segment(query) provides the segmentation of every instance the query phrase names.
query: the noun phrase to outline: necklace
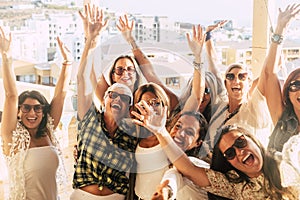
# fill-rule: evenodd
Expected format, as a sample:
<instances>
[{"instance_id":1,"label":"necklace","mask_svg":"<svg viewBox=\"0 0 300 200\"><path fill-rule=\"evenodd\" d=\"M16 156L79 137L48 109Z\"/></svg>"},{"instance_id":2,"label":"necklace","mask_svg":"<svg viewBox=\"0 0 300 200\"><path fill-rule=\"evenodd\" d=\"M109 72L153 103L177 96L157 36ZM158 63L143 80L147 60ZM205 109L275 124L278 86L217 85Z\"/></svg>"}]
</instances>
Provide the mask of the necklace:
<instances>
[{"instance_id":1,"label":"necklace","mask_svg":"<svg viewBox=\"0 0 300 200\"><path fill-rule=\"evenodd\" d=\"M219 127L223 126L224 124L236 114L237 114L242 104L241 104L231 113L229 113L229 114L221 124ZM218 118L227 110L229 109L229 104L227 104L215 117L211 119L210 124L211 124Z\"/></svg>"},{"instance_id":2,"label":"necklace","mask_svg":"<svg viewBox=\"0 0 300 200\"><path fill-rule=\"evenodd\" d=\"M222 126L230 119L235 115L237 114L242 104L241 104L231 113L229 113L229 114L226 118L221 125ZM229 108L229 105L226 106L228 111Z\"/></svg>"}]
</instances>

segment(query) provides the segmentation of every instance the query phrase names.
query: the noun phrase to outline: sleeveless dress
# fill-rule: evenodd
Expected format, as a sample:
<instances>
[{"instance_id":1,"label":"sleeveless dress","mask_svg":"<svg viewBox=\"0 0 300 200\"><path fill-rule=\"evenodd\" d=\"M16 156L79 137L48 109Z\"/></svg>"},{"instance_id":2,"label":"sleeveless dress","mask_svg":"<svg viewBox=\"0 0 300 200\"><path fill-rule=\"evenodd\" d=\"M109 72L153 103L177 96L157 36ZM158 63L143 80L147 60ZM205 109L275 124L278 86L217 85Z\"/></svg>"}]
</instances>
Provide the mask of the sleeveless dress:
<instances>
[{"instance_id":1,"label":"sleeveless dress","mask_svg":"<svg viewBox=\"0 0 300 200\"><path fill-rule=\"evenodd\" d=\"M53 146L48 146L29 148L30 142L30 135L27 129L18 121L16 129L14 132L13 130L12 141L9 154L6 158L9 180L9 200L58 200L57 180L62 185L66 183L66 175L62 159L62 155L59 147L58 142L54 136L52 118L48 115L47 127L50 131L51 139Z\"/></svg>"}]
</instances>

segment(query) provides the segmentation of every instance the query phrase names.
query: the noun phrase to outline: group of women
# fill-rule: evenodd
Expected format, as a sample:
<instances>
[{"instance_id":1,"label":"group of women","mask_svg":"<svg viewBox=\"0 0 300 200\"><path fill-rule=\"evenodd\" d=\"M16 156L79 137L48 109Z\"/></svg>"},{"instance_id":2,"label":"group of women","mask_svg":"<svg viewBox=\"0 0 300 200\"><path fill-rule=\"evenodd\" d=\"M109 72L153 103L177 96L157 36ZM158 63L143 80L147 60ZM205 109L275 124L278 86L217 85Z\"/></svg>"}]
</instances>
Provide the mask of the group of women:
<instances>
[{"instance_id":1,"label":"group of women","mask_svg":"<svg viewBox=\"0 0 300 200\"><path fill-rule=\"evenodd\" d=\"M151 62L138 46L132 34L134 23L129 21L126 15L119 18L118 28L127 42L131 45L133 56L127 55L118 57L108 71L109 80L105 79L104 71L98 79L95 73L95 66L90 57L97 44L99 36L108 23L98 6L86 4L83 12L79 12L83 22L85 35L85 45L77 73L78 105L78 131L73 180L73 191L69 199L76 200L163 199L299 199L299 194L293 184L282 179L290 176L278 163L279 156L285 144L292 136L298 134L300 110L299 98L300 86L300 74L298 69L291 73L283 86L283 95L277 76L279 62L282 46L281 40L272 40L262 71L257 82L253 82L250 71L242 64L235 63L228 66L223 80L215 65L214 45L210 33L227 22L223 21L208 27L205 32L200 25L194 26L192 35L187 34L187 42L194 56L194 72L189 86L184 94L179 97L164 85L156 74ZM55 138L54 131L60 120L69 79L69 69L72 63L71 54L58 37L58 42L64 61L53 99L50 104L38 91L25 91L18 97L14 72L12 67L11 38L0 29L0 47L2 58L3 81L6 95L1 126L1 131L4 153L7 159L10 173L10 199L58 199L56 179L60 161L59 146ZM300 12L300 4L292 4L284 10L280 10L274 34L283 38L289 25ZM209 63L207 72L201 61L203 45L205 45ZM289 153L283 153L282 158L286 161L284 166L291 166L297 175L299 171L285 155ZM94 94L100 101L100 108L94 104ZM148 83L141 83L143 75Z\"/></svg>"}]
</instances>

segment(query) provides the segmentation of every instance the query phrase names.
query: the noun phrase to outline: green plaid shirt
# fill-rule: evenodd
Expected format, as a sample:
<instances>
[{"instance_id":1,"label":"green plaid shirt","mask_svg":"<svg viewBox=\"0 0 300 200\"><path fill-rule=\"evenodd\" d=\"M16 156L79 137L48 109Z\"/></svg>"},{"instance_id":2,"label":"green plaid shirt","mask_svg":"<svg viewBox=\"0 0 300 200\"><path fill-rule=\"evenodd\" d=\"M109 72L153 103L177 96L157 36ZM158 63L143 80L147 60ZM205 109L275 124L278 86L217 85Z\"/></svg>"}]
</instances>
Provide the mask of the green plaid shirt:
<instances>
[{"instance_id":1,"label":"green plaid shirt","mask_svg":"<svg viewBox=\"0 0 300 200\"><path fill-rule=\"evenodd\" d=\"M115 134L115 137L111 138L105 126L105 123L103 119L103 113L100 113L93 104L82 120L78 125L78 134L77 138L78 146L78 159L75 165L75 170L73 178L73 188L78 188L89 185L98 184L100 191L104 185L105 186L117 193L126 195L129 187L129 180L126 174L132 169L134 158L135 160L134 154L138 141L136 127L131 121L131 119L123 119Z\"/></svg>"}]
</instances>

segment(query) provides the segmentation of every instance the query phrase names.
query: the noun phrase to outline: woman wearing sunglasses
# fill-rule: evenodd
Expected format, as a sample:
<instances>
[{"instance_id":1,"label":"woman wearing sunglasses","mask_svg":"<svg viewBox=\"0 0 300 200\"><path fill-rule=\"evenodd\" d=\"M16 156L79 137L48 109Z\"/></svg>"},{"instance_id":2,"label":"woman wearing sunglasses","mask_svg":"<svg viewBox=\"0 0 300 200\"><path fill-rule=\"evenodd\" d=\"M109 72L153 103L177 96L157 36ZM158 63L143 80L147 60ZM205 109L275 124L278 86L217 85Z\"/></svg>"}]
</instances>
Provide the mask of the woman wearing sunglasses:
<instances>
[{"instance_id":1,"label":"woman wearing sunglasses","mask_svg":"<svg viewBox=\"0 0 300 200\"><path fill-rule=\"evenodd\" d=\"M160 115L155 115L150 109L142 116L146 119L142 122L135 122L144 126L155 134L167 156L177 169L181 173L202 189L214 194L230 199L261 200L269 199L273 200L282 199L289 199L296 200L298 196L297 191L290 187L286 188L281 186L280 174L277 161L268 153L262 145L251 132L243 128L233 125L227 125L218 130L216 137L216 143L213 150L211 169L208 169L194 165L187 156L174 141L173 139L164 127L166 119L166 110ZM165 182L161 184L161 189L169 183ZM162 190L157 193L163 193Z\"/></svg>"},{"instance_id":2,"label":"woman wearing sunglasses","mask_svg":"<svg viewBox=\"0 0 300 200\"><path fill-rule=\"evenodd\" d=\"M150 199L161 179L164 173L168 168L169 162L160 145L155 135L148 131L141 129L141 138L136 150L137 172L135 191L139 198L144 199ZM136 91L134 96L136 109L135 107L132 113L136 120L142 121L145 119L137 117L140 114L144 112L145 107L148 107L159 115L165 107L170 113L170 101L166 92L161 86L155 83L149 83L141 86ZM199 66L195 66L193 84L196 84L193 88L192 94L186 102L183 112L188 111L195 111L197 110L203 96L204 90L204 84L203 69L199 69ZM196 62L201 64L201 52L205 36L200 25L193 27L193 37L191 40L189 33L187 36L188 42L191 49L194 53Z\"/></svg>"},{"instance_id":3,"label":"woman wearing sunglasses","mask_svg":"<svg viewBox=\"0 0 300 200\"><path fill-rule=\"evenodd\" d=\"M62 161L62 155L57 141L53 132L59 124L62 113L70 76L70 68L72 64L72 55L58 37L57 41L64 60L62 64L60 76L56 85L54 95L50 104L40 92L34 90L30 91L24 91L18 96L17 92L16 79L12 63L11 45L12 39L11 34L7 37L1 27L0 30L0 49L2 57L2 63L3 81L5 92L4 110L3 111L1 127L1 135L3 143L3 152L7 159L9 173L9 199L15 200L26 199L58 200L58 189L57 181L65 181L66 176Z\"/></svg>"},{"instance_id":4,"label":"woman wearing sunglasses","mask_svg":"<svg viewBox=\"0 0 300 200\"><path fill-rule=\"evenodd\" d=\"M259 77L256 87L250 96L251 83L251 75L245 66L241 64L231 64L228 68L225 74L225 85L228 95L228 103L224 102L219 108L211 119L208 132L209 137L207 140L210 144L210 150L214 145L214 137L218 128L225 124L243 124L253 129L255 135L266 148L269 143L269 138L273 130L274 124L276 124L282 112L283 106L281 99L280 87L276 71L273 67L277 65L280 56L281 40L278 41L272 40L265 62L263 69ZM293 5L288 7L284 10L279 10L278 20L275 35L282 36L288 25L300 11L299 5ZM296 94L289 91L289 95ZM295 78L288 81L296 80L296 77L292 77ZM279 125L277 128L283 127ZM296 95L294 100L297 100ZM273 89L275 86L277 89Z\"/></svg>"},{"instance_id":5,"label":"woman wearing sunglasses","mask_svg":"<svg viewBox=\"0 0 300 200\"><path fill-rule=\"evenodd\" d=\"M127 85L120 83L114 83L104 92L103 103L103 107L97 108L93 101L93 90L88 89L95 87L94 82L92 69L87 66L88 56L91 52L94 41L101 31L106 28L107 20L103 20L103 12L97 7L91 8L89 4L84 7L88 15L86 16L88 33L83 53L81 59L77 75L78 101L78 116L77 155L76 162L74 166L73 185L74 190L71 195L70 200L94 199L97 200L101 199L124 200L129 190L129 179L128 174L133 166L134 158L134 152L137 144L136 127L130 120L125 120L129 117L129 109L133 102L132 90ZM127 68L128 72L131 69Z\"/></svg>"},{"instance_id":6,"label":"woman wearing sunglasses","mask_svg":"<svg viewBox=\"0 0 300 200\"><path fill-rule=\"evenodd\" d=\"M92 83L96 85L95 94L103 106L105 92L109 86L115 83L121 83L127 86L134 92L142 82L142 76L138 66L138 64L134 57L129 55L121 55L114 60L110 68L104 69L100 76L98 80L97 79L94 67L100 67L95 65L98 62L95 60L97 55L95 54L98 50L94 48L99 48L97 45L99 38L98 36L93 39L90 48L90 53L86 62L87 67L93 69L91 74L93 79ZM84 12L79 11L79 14L83 22L83 26L85 35L85 42L89 36L88 23L88 14L89 9L95 9L98 7L89 3L84 6Z\"/></svg>"},{"instance_id":7,"label":"woman wearing sunglasses","mask_svg":"<svg viewBox=\"0 0 300 200\"><path fill-rule=\"evenodd\" d=\"M300 89L300 68L296 69L290 73L285 82L281 91L281 88L277 74L279 70L279 61L281 57L282 45L282 40L278 41L273 41L270 47L274 53L271 55L273 59L268 63L264 66L263 70L264 76L262 77L265 85L264 91L268 104L271 116L275 127L271 136L268 148L273 151L281 152L284 144L291 136L299 134L300 104L299 105ZM287 28L293 19L296 19L300 14L300 4L295 4L290 6L285 10L290 10L290 12L283 12L280 10L279 18L280 22L275 30L275 34L282 37L284 36ZM272 86L272 90L268 89Z\"/></svg>"}]
</instances>

